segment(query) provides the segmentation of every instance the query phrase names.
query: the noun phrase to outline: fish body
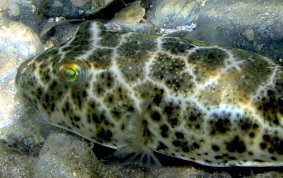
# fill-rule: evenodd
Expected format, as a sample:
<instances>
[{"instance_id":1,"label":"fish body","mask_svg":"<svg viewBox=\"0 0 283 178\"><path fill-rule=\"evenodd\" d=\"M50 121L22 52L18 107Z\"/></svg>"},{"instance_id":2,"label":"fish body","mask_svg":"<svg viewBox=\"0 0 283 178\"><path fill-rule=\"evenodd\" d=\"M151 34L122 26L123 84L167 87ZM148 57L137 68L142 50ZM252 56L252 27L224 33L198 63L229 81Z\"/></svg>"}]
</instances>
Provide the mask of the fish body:
<instances>
[{"instance_id":1,"label":"fish body","mask_svg":"<svg viewBox=\"0 0 283 178\"><path fill-rule=\"evenodd\" d=\"M131 33L118 32L107 30L99 22L84 22L79 27L73 38L57 47L52 48L25 62L19 67L16 79L16 84L20 93L32 102L50 123L70 131L95 142L111 148L120 149L127 147L131 150L147 150L148 153L152 151L210 166L283 166L283 78L282 67L265 57L237 49L228 49L217 46L210 46L202 42L174 37L165 37Z\"/></svg>"}]
</instances>

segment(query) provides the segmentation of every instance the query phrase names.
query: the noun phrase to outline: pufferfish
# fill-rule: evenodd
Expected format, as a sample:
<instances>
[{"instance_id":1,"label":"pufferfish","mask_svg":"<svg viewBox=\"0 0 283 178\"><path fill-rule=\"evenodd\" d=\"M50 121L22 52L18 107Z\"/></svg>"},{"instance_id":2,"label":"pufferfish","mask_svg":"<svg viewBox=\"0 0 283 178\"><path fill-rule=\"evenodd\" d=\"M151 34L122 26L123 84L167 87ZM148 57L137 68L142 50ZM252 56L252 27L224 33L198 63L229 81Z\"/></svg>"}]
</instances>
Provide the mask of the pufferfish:
<instances>
[{"instance_id":1,"label":"pufferfish","mask_svg":"<svg viewBox=\"0 0 283 178\"><path fill-rule=\"evenodd\" d=\"M68 130L89 140L117 150L113 155L127 163L149 166L159 165L158 159L154 156L155 152L205 165L218 167L233 166L283 166L283 76L282 67L270 59L259 55L241 50L208 45L203 42L175 37L148 35L130 32L119 32L106 29L101 23L88 21L81 24L72 38L58 46L47 50L41 54L22 63L18 69L16 80L16 86L22 95L33 103L46 120L58 127Z\"/></svg>"}]
</instances>

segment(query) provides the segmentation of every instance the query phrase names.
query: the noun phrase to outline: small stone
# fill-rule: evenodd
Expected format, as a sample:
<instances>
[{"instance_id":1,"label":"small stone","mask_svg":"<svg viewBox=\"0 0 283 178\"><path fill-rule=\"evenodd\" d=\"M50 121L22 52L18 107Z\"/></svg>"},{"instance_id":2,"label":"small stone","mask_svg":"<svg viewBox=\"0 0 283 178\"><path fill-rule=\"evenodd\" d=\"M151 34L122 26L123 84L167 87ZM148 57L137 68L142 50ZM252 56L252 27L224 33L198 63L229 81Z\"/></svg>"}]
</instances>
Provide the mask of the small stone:
<instances>
[{"instance_id":1,"label":"small stone","mask_svg":"<svg viewBox=\"0 0 283 178\"><path fill-rule=\"evenodd\" d=\"M40 152L39 157L35 165L34 169L35 177L49 177L47 176L56 177L83 177L85 178L96 177L100 174L97 169L98 161L94 154L93 155L92 149L87 143L83 141L79 138L65 133L52 133L47 139L43 147Z\"/></svg>"},{"instance_id":2,"label":"small stone","mask_svg":"<svg viewBox=\"0 0 283 178\"><path fill-rule=\"evenodd\" d=\"M22 155L18 153L14 150L0 143L0 177L10 178L15 177L32 177L32 175L33 169L32 169L35 158L32 156Z\"/></svg>"},{"instance_id":3,"label":"small stone","mask_svg":"<svg viewBox=\"0 0 283 178\"><path fill-rule=\"evenodd\" d=\"M141 5L141 1L139 0L130 4L125 8L119 12L114 15L113 21L121 21L125 23L129 23L133 24L138 23L144 20L143 18L145 14L145 10Z\"/></svg>"},{"instance_id":4,"label":"small stone","mask_svg":"<svg viewBox=\"0 0 283 178\"><path fill-rule=\"evenodd\" d=\"M243 34L246 38L247 40L252 41L254 40L254 33L253 29L248 29L244 31Z\"/></svg>"}]
</instances>

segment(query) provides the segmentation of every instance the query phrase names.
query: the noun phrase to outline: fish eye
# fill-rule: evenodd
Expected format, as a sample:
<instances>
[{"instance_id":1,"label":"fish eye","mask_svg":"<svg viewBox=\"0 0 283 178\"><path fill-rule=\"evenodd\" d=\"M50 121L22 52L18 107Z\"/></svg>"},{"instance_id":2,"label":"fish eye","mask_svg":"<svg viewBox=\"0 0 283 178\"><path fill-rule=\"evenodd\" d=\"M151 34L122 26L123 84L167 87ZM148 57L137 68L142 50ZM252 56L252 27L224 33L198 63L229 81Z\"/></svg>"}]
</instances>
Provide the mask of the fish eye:
<instances>
[{"instance_id":1,"label":"fish eye","mask_svg":"<svg viewBox=\"0 0 283 178\"><path fill-rule=\"evenodd\" d=\"M83 79L84 75L84 72L83 67L76 63L64 63L66 64L61 64L59 67L59 73L61 80L68 84L76 84L80 83Z\"/></svg>"}]
</instances>

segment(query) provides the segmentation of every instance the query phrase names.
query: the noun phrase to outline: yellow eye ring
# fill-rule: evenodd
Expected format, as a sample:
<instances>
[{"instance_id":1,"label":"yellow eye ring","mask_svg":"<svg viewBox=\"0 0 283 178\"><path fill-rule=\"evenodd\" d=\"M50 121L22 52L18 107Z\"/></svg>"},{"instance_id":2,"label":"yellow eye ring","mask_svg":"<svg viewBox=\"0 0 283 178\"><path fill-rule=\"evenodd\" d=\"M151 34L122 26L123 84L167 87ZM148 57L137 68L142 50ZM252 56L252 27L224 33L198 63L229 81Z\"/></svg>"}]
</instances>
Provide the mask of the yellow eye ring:
<instances>
[{"instance_id":1,"label":"yellow eye ring","mask_svg":"<svg viewBox=\"0 0 283 178\"><path fill-rule=\"evenodd\" d=\"M59 67L59 73L61 80L69 84L75 84L80 83L83 79L84 75L84 71L82 67L79 64L75 63L64 63L66 64L61 64Z\"/></svg>"}]
</instances>

